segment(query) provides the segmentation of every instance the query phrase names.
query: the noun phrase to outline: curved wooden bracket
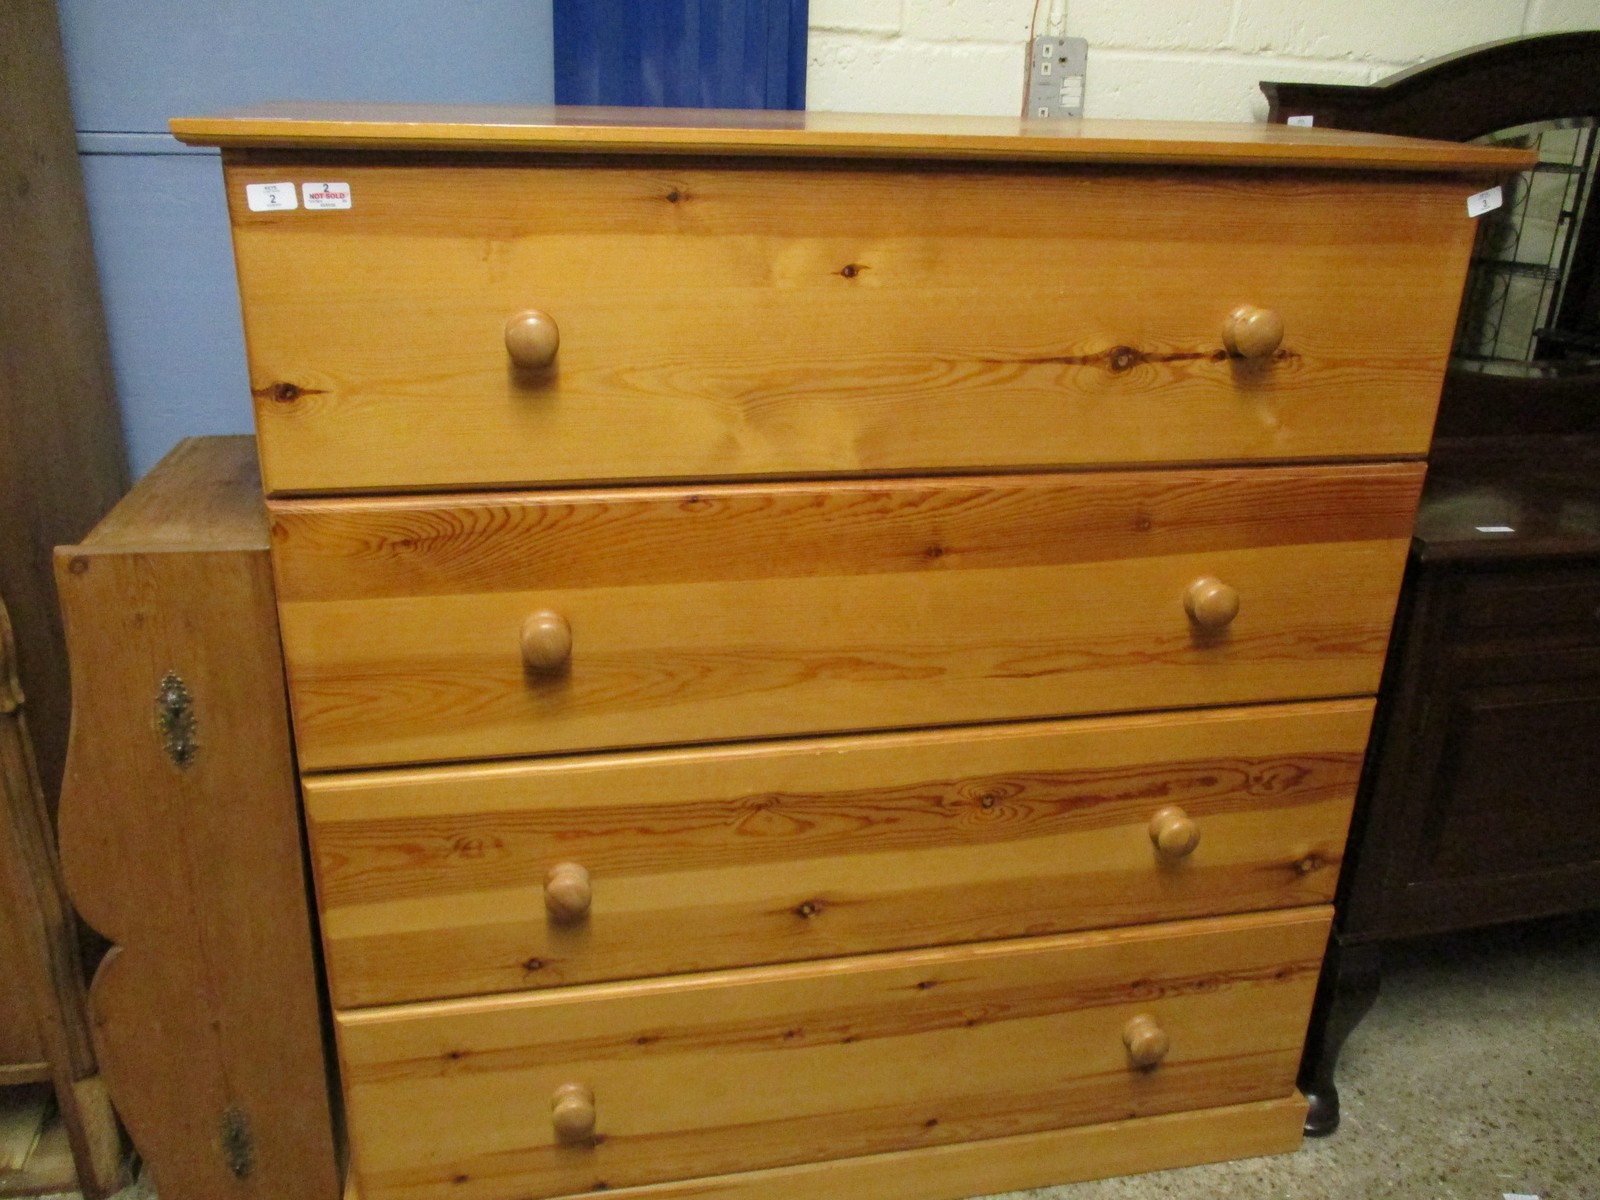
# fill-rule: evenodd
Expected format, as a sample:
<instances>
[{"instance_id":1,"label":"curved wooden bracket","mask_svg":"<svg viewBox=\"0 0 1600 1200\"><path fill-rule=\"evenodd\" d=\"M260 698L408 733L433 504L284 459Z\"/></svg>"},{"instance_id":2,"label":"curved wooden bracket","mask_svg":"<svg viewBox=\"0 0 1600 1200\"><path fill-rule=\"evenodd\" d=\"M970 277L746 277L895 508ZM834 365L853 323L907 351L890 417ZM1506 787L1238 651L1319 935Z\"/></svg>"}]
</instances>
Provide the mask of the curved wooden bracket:
<instances>
[{"instance_id":1,"label":"curved wooden bracket","mask_svg":"<svg viewBox=\"0 0 1600 1200\"><path fill-rule=\"evenodd\" d=\"M316 974L264 508L250 438L207 438L183 442L82 544L57 550L56 573L68 632L74 707L59 825L67 889L86 920L116 944L97 972L90 993L98 1056L114 1102L165 1200L336 1200L339 1191Z\"/></svg>"}]
</instances>

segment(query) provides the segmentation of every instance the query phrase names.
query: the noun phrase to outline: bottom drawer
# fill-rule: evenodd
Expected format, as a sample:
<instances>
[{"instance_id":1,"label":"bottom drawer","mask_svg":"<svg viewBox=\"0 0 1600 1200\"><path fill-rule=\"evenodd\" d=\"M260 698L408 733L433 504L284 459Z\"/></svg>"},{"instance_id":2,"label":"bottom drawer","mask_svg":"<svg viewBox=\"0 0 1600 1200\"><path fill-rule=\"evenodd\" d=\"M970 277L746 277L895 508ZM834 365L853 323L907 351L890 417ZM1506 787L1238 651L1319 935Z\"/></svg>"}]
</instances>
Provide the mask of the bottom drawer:
<instances>
[{"instance_id":1,"label":"bottom drawer","mask_svg":"<svg viewBox=\"0 0 1600 1200\"><path fill-rule=\"evenodd\" d=\"M463 1200L560 1195L942 1144L1290 1095L1332 910L1319 907L1137 928L374 1010L341 1012L338 1022L352 1148L364 1200L420 1200L446 1193Z\"/></svg>"}]
</instances>

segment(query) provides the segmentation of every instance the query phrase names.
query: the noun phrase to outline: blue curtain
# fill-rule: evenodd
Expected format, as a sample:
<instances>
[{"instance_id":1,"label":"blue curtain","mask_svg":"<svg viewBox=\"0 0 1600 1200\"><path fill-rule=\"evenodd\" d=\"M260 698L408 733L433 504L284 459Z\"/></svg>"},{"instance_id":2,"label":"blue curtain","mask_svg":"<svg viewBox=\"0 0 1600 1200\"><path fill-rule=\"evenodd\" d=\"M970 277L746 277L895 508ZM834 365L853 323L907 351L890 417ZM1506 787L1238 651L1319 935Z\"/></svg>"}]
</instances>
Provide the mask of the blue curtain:
<instances>
[{"instance_id":1,"label":"blue curtain","mask_svg":"<svg viewBox=\"0 0 1600 1200\"><path fill-rule=\"evenodd\" d=\"M804 109L808 0L554 0L555 97L559 104L768 109Z\"/></svg>"}]
</instances>

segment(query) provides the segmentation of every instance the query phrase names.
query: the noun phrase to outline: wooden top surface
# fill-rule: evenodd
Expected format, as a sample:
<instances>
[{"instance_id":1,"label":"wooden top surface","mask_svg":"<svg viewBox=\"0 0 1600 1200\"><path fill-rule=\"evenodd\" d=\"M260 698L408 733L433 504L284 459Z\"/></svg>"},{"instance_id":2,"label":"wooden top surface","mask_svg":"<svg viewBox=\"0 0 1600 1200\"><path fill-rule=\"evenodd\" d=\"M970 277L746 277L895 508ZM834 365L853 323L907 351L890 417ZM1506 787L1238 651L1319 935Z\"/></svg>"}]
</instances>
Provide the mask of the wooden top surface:
<instances>
[{"instance_id":1,"label":"wooden top surface","mask_svg":"<svg viewBox=\"0 0 1600 1200\"><path fill-rule=\"evenodd\" d=\"M265 549L269 546L268 522L261 489L254 438L246 434L185 438L159 462L77 546L63 549L66 553L180 550Z\"/></svg>"},{"instance_id":2,"label":"wooden top surface","mask_svg":"<svg viewBox=\"0 0 1600 1200\"><path fill-rule=\"evenodd\" d=\"M1462 439L1436 445L1416 523L1414 550L1426 562L1480 562L1533 558L1591 559L1600 556L1600 441L1589 437L1530 437L1494 439Z\"/></svg>"},{"instance_id":3,"label":"wooden top surface","mask_svg":"<svg viewBox=\"0 0 1600 1200\"><path fill-rule=\"evenodd\" d=\"M283 102L214 116L173 119L171 131L183 143L238 148L693 154L879 158L927 158L1074 163L1278 166L1485 173L1520 170L1534 161L1529 151L1280 125L801 112L530 106L493 106Z\"/></svg>"}]
</instances>

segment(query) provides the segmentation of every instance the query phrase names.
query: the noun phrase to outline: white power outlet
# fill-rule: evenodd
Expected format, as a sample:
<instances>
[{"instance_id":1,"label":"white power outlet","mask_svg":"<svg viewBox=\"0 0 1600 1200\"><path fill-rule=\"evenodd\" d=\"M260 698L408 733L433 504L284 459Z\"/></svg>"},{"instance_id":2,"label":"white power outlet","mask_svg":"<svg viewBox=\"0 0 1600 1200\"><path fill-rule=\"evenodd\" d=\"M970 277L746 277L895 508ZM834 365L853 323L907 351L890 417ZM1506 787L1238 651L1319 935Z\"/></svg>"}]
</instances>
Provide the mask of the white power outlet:
<instances>
[{"instance_id":1,"label":"white power outlet","mask_svg":"<svg viewBox=\"0 0 1600 1200\"><path fill-rule=\"evenodd\" d=\"M1034 118L1079 117L1083 115L1084 86L1086 73L1087 43L1084 38L1068 38L1043 35L1034 38L1031 45L1025 94L1025 115Z\"/></svg>"}]
</instances>

